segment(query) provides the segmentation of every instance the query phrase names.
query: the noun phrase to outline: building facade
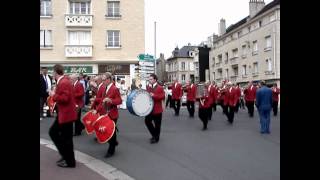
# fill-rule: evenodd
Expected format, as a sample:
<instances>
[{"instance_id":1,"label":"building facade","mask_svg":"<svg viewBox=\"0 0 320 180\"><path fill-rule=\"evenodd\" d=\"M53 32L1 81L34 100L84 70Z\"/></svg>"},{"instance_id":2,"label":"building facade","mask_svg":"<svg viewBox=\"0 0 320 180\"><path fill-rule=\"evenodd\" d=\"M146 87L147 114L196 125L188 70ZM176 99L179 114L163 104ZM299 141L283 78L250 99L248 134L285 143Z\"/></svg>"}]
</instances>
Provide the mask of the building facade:
<instances>
[{"instance_id":1,"label":"building facade","mask_svg":"<svg viewBox=\"0 0 320 180\"><path fill-rule=\"evenodd\" d=\"M226 28L224 19L221 19L219 26L219 37L214 38L212 47L209 54L210 79L220 83L224 80L229 80L241 85L247 84L248 81L256 81L265 80L268 84L277 83L280 87L280 0L275 0L266 5L263 0L250 0L249 5L250 15L236 23Z\"/></svg>"},{"instance_id":2,"label":"building facade","mask_svg":"<svg viewBox=\"0 0 320 180\"><path fill-rule=\"evenodd\" d=\"M134 77L134 65L138 63L137 56L145 51L144 4L144 0L70 0L40 0L40 62L41 66L49 67L49 72L54 64L59 63L66 67L66 73L81 72L85 74L97 74L109 71L116 75L127 82L131 82L131 78Z\"/></svg>"},{"instance_id":3,"label":"building facade","mask_svg":"<svg viewBox=\"0 0 320 180\"><path fill-rule=\"evenodd\" d=\"M171 57L167 59L166 64L166 70L168 78L168 82L172 82L176 77L179 82L184 83L194 80L195 76L194 75L195 72L193 59L193 55L194 49L198 46L193 46L187 45L189 46L185 46L180 49L177 46L175 49L172 53Z\"/></svg>"},{"instance_id":4,"label":"building facade","mask_svg":"<svg viewBox=\"0 0 320 180\"><path fill-rule=\"evenodd\" d=\"M166 69L165 70L166 65L166 61L164 57L164 54L162 53L160 53L160 57L156 60L156 73L158 77L158 80L161 81L166 82L168 81Z\"/></svg>"}]
</instances>

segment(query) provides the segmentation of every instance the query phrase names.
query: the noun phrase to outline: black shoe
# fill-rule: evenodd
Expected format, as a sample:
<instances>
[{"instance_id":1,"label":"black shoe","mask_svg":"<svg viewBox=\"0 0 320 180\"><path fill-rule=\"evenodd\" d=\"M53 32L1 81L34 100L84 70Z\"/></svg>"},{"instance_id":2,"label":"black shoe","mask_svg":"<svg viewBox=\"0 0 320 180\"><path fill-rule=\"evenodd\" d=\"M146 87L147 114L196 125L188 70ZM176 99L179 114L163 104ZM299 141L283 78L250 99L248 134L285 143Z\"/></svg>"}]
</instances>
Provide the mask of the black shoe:
<instances>
[{"instance_id":1,"label":"black shoe","mask_svg":"<svg viewBox=\"0 0 320 180\"><path fill-rule=\"evenodd\" d=\"M108 152L104 157L107 158L109 158L113 156L115 154L113 153Z\"/></svg>"},{"instance_id":2,"label":"black shoe","mask_svg":"<svg viewBox=\"0 0 320 180\"><path fill-rule=\"evenodd\" d=\"M203 127L202 130L203 131L207 130L207 127Z\"/></svg>"},{"instance_id":3,"label":"black shoe","mask_svg":"<svg viewBox=\"0 0 320 180\"><path fill-rule=\"evenodd\" d=\"M95 136L94 140L96 143L98 141L96 137Z\"/></svg>"},{"instance_id":4,"label":"black shoe","mask_svg":"<svg viewBox=\"0 0 320 180\"><path fill-rule=\"evenodd\" d=\"M65 160L59 163L57 163L57 166L65 168L75 168L75 164L69 165L67 164Z\"/></svg>"},{"instance_id":5,"label":"black shoe","mask_svg":"<svg viewBox=\"0 0 320 180\"><path fill-rule=\"evenodd\" d=\"M64 161L64 159L62 158L56 162L58 164Z\"/></svg>"},{"instance_id":6,"label":"black shoe","mask_svg":"<svg viewBox=\"0 0 320 180\"><path fill-rule=\"evenodd\" d=\"M155 139L152 139L150 142L152 144L157 143L159 142Z\"/></svg>"}]
</instances>

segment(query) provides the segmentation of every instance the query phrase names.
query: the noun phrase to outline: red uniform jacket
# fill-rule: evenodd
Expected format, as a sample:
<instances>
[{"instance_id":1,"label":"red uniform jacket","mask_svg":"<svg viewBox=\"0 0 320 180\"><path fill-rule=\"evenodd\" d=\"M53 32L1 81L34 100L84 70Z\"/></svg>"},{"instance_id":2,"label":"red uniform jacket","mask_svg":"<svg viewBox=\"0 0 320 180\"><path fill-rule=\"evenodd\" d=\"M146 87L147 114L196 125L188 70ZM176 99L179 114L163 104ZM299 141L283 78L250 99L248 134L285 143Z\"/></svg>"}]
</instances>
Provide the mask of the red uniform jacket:
<instances>
[{"instance_id":1,"label":"red uniform jacket","mask_svg":"<svg viewBox=\"0 0 320 180\"><path fill-rule=\"evenodd\" d=\"M106 91L106 87L105 84L103 84L99 87L101 88L98 88L97 94L95 98L93 103L92 104L91 109L97 109L97 107L101 102L103 100L102 97L105 91Z\"/></svg>"},{"instance_id":2,"label":"red uniform jacket","mask_svg":"<svg viewBox=\"0 0 320 180\"><path fill-rule=\"evenodd\" d=\"M224 105L226 106L230 106L235 107L238 99L237 96L237 91L234 87L230 87L226 92L225 94L224 101ZM231 88L231 93L230 91Z\"/></svg>"},{"instance_id":3,"label":"red uniform jacket","mask_svg":"<svg viewBox=\"0 0 320 180\"><path fill-rule=\"evenodd\" d=\"M192 88L191 89L191 85L187 87L187 101L193 101L194 102L196 98L196 85L194 84L192 84Z\"/></svg>"},{"instance_id":4,"label":"red uniform jacket","mask_svg":"<svg viewBox=\"0 0 320 180\"><path fill-rule=\"evenodd\" d=\"M280 89L278 88L272 88L272 97L273 101L279 101L279 99Z\"/></svg>"},{"instance_id":5,"label":"red uniform jacket","mask_svg":"<svg viewBox=\"0 0 320 180\"><path fill-rule=\"evenodd\" d=\"M84 98L83 100L84 93L84 89L82 84L78 81L77 81L74 86L73 88L74 90L74 94L75 102L78 106L78 107L82 108L84 105Z\"/></svg>"},{"instance_id":6,"label":"red uniform jacket","mask_svg":"<svg viewBox=\"0 0 320 180\"><path fill-rule=\"evenodd\" d=\"M165 98L165 94L162 86L157 84L153 89L151 86L147 86L147 90L150 94L151 91L153 94L153 96L152 97L154 101L154 105L152 113L153 115L162 113L163 111L162 106L162 102Z\"/></svg>"},{"instance_id":7,"label":"red uniform jacket","mask_svg":"<svg viewBox=\"0 0 320 180\"><path fill-rule=\"evenodd\" d=\"M218 92L218 88L215 84L215 91L216 89L215 96L216 101L218 98L219 90Z\"/></svg>"},{"instance_id":8,"label":"red uniform jacket","mask_svg":"<svg viewBox=\"0 0 320 180\"><path fill-rule=\"evenodd\" d=\"M219 92L218 97L219 103L220 101L223 105L224 103L223 104L225 96L227 89L225 88L219 88L218 92Z\"/></svg>"},{"instance_id":9,"label":"red uniform jacket","mask_svg":"<svg viewBox=\"0 0 320 180\"><path fill-rule=\"evenodd\" d=\"M55 94L52 99L56 102L56 105L58 109L58 122L61 124L75 121L77 118L76 106L73 91L73 87L71 82L69 78L64 76L59 81L56 87Z\"/></svg>"},{"instance_id":10,"label":"red uniform jacket","mask_svg":"<svg viewBox=\"0 0 320 180\"><path fill-rule=\"evenodd\" d=\"M123 102L122 101L119 90L118 89L113 83L108 91L108 92L103 92L104 94L104 96L102 96L101 100L97 108L97 112L101 115L103 115L107 113L106 108L109 108L109 112L108 115L111 119L116 120L118 117L118 112L117 105L119 105ZM103 99L108 97L113 101L110 103L103 103ZM106 86L106 91L107 91L107 87Z\"/></svg>"},{"instance_id":11,"label":"red uniform jacket","mask_svg":"<svg viewBox=\"0 0 320 180\"><path fill-rule=\"evenodd\" d=\"M241 94L241 90L240 87L237 87L235 88L237 97L237 102L240 101Z\"/></svg>"},{"instance_id":12,"label":"red uniform jacket","mask_svg":"<svg viewBox=\"0 0 320 180\"><path fill-rule=\"evenodd\" d=\"M216 92L216 88L212 85L211 84L208 88L209 96L211 98L211 102L212 104L216 102L216 96L217 98ZM209 89L210 86L210 91Z\"/></svg>"},{"instance_id":13,"label":"red uniform jacket","mask_svg":"<svg viewBox=\"0 0 320 180\"><path fill-rule=\"evenodd\" d=\"M248 88L247 88L244 90L245 98L246 101L255 101L256 95L256 93L257 87L256 87L252 85Z\"/></svg>"},{"instance_id":14,"label":"red uniform jacket","mask_svg":"<svg viewBox=\"0 0 320 180\"><path fill-rule=\"evenodd\" d=\"M200 101L199 99L199 108L201 109L210 108L212 104L212 98L209 96L202 96L201 99L202 101L204 98L204 104L202 105Z\"/></svg>"},{"instance_id":15,"label":"red uniform jacket","mask_svg":"<svg viewBox=\"0 0 320 180\"><path fill-rule=\"evenodd\" d=\"M178 83L177 84L175 88L175 82L172 86L172 100L177 100L181 99L181 98L183 94L182 89L182 85Z\"/></svg>"}]
</instances>

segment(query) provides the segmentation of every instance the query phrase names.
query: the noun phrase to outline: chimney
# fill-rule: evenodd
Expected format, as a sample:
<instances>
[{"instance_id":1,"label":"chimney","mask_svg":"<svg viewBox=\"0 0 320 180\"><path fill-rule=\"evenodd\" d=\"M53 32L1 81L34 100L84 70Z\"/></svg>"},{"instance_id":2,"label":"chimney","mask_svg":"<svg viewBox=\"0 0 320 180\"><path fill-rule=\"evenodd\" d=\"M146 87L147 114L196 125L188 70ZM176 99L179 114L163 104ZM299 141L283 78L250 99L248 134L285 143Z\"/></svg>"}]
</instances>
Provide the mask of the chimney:
<instances>
[{"instance_id":1,"label":"chimney","mask_svg":"<svg viewBox=\"0 0 320 180\"><path fill-rule=\"evenodd\" d=\"M160 59L164 59L164 54L162 53L160 53Z\"/></svg>"},{"instance_id":2,"label":"chimney","mask_svg":"<svg viewBox=\"0 0 320 180\"><path fill-rule=\"evenodd\" d=\"M222 34L226 33L226 24L225 19L222 18L220 21L219 26L218 24L219 28L219 36L224 35Z\"/></svg>"},{"instance_id":3,"label":"chimney","mask_svg":"<svg viewBox=\"0 0 320 180\"><path fill-rule=\"evenodd\" d=\"M265 4L264 0L250 0L249 3L249 10L250 18L254 17L260 10L264 8Z\"/></svg>"}]
</instances>

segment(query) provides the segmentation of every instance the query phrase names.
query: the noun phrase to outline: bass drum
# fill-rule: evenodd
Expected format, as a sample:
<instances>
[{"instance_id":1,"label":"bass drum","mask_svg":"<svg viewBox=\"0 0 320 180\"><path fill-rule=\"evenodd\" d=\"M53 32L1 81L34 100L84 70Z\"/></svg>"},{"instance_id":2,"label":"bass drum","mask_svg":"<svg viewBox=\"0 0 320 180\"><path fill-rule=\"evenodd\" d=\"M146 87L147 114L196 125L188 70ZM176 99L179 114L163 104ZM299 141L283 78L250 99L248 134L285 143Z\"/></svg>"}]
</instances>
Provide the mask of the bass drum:
<instances>
[{"instance_id":1,"label":"bass drum","mask_svg":"<svg viewBox=\"0 0 320 180\"><path fill-rule=\"evenodd\" d=\"M138 116L143 117L148 115L152 112L154 104L154 102L150 94L145 90L133 90L129 95L126 103L128 111L132 114Z\"/></svg>"}]
</instances>

